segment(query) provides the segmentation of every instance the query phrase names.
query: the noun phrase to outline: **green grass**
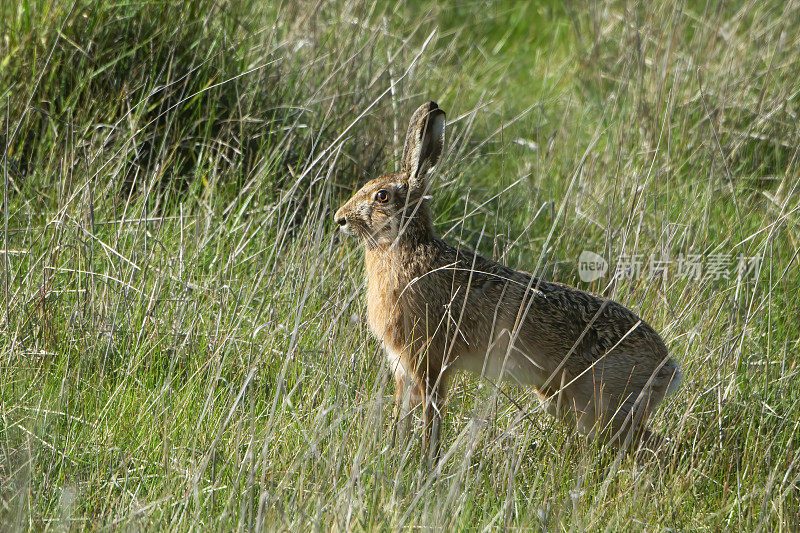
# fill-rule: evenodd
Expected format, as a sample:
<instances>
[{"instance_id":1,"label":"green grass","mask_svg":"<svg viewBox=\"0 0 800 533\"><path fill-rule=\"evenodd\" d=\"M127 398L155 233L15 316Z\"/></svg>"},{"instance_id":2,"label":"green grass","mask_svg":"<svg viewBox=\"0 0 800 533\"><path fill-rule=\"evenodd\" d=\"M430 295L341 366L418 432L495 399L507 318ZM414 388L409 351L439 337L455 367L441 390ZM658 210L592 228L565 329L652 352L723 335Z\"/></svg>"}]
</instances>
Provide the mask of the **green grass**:
<instances>
[{"instance_id":1,"label":"green grass","mask_svg":"<svg viewBox=\"0 0 800 533\"><path fill-rule=\"evenodd\" d=\"M306 6L249 1L122 2L49 0L0 3L0 172L3 188L0 366L0 522L4 529L282 529L509 528L555 530L796 530L800 521L800 277L797 254L800 249L800 75L800 5L782 2L594 3L461 2L332 0ZM364 321L362 253L336 234L331 213L365 179L395 167L409 113L428 97L448 112L448 148L433 177L438 232L513 266L606 295L630 306L658 330L687 373L683 386L659 410L651 423L681 444L664 466L637 463L548 420L530 390L492 386L465 376L456 379L449 408L440 471L429 471L413 443L405 450L390 444L392 385L387 364ZM763 255L762 266L751 279L682 280L673 269L667 279L579 281L576 258L583 249L602 253L614 268L620 256Z\"/></svg>"}]
</instances>

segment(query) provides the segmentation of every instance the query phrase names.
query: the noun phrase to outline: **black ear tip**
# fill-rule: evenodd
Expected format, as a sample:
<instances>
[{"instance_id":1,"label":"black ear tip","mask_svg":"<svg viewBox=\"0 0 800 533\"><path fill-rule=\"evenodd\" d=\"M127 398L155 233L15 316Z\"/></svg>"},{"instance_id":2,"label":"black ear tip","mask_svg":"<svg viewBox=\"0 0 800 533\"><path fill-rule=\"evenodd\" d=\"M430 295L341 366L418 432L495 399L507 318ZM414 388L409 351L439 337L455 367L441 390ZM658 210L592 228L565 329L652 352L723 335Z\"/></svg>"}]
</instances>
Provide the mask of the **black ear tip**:
<instances>
[{"instance_id":1,"label":"black ear tip","mask_svg":"<svg viewBox=\"0 0 800 533\"><path fill-rule=\"evenodd\" d=\"M434 100L433 102L432 100L428 102L427 107L427 114L434 114L432 113L440 114L438 113L444 114L444 111L440 109L438 105Z\"/></svg>"}]
</instances>

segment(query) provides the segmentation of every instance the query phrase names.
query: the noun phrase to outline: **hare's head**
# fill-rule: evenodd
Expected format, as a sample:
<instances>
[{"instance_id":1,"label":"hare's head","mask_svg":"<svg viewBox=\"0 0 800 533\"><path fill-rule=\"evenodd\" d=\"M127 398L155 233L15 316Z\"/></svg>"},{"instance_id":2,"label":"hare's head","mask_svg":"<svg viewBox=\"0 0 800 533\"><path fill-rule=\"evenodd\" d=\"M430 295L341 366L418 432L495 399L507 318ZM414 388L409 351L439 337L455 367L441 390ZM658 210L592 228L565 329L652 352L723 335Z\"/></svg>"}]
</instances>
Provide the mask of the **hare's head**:
<instances>
[{"instance_id":1,"label":"hare's head","mask_svg":"<svg viewBox=\"0 0 800 533\"><path fill-rule=\"evenodd\" d=\"M335 213L335 220L343 232L360 238L370 247L390 246L404 234L421 230L430 231L430 218L428 214L425 177L429 169L436 164L442 152L444 140L445 113L432 101L419 107L412 116L407 135L402 161L402 170L369 181L359 191Z\"/></svg>"}]
</instances>

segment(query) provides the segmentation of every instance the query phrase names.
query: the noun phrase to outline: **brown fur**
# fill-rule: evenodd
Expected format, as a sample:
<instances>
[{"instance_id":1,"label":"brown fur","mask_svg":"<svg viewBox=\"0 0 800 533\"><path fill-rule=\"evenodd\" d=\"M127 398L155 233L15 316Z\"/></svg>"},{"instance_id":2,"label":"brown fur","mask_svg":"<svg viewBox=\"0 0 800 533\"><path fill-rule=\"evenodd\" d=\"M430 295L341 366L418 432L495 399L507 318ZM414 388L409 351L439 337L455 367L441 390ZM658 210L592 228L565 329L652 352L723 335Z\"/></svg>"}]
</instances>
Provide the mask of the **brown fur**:
<instances>
[{"instance_id":1,"label":"brown fur","mask_svg":"<svg viewBox=\"0 0 800 533\"><path fill-rule=\"evenodd\" d=\"M644 428L646 418L667 394L677 387L682 374L657 333L631 311L618 303L561 284L546 282L451 245L436 237L429 210L429 197L425 196L425 172L437 162L444 141L444 114L433 101L417 109L409 126L402 171L369 181L334 215L342 230L363 240L366 248L367 303L369 326L386 350L396 382L396 405L402 422L413 405L423 403L424 441L434 455L438 452L438 436L448 374L455 369L468 370L496 381L503 380L534 387L547 412L574 422L582 433L607 435L618 444L641 437L657 439ZM384 203L376 195L383 190L388 198Z\"/></svg>"}]
</instances>

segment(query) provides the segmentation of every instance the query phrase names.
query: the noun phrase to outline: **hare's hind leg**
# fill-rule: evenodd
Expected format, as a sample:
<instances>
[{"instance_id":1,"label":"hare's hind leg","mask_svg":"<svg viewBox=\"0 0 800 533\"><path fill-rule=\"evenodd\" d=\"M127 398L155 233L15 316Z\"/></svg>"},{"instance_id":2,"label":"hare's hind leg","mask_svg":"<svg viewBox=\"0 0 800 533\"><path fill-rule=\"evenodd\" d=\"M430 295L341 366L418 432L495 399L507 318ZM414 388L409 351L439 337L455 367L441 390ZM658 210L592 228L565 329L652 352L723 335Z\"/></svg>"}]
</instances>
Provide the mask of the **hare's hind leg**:
<instances>
[{"instance_id":1,"label":"hare's hind leg","mask_svg":"<svg viewBox=\"0 0 800 533\"><path fill-rule=\"evenodd\" d=\"M647 428L646 423L649 416L660 400L659 396L646 389L635 396L631 395L617 405L615 412L611 415L610 428L611 442L621 448L632 451L638 448L646 448L655 452L662 448L666 441L661 435ZM611 405L615 405L612 400Z\"/></svg>"}]
</instances>

